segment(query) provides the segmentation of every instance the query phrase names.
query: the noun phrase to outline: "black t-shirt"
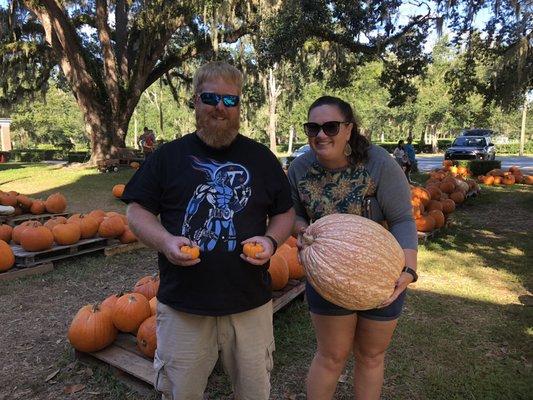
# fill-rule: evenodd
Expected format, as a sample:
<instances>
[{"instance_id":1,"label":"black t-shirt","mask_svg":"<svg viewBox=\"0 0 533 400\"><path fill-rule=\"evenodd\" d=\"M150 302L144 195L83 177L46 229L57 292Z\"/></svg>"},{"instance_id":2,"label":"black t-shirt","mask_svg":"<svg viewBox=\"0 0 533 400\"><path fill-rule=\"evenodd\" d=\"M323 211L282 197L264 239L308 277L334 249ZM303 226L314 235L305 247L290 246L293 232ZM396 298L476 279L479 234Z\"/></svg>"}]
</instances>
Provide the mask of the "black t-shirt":
<instances>
[{"instance_id":1,"label":"black t-shirt","mask_svg":"<svg viewBox=\"0 0 533 400\"><path fill-rule=\"evenodd\" d=\"M267 218L288 211L292 206L289 183L276 157L265 146L239 134L228 148L218 150L208 146L194 133L163 145L143 164L126 186L122 199L126 203L135 202L160 217L162 225L173 235L189 237L201 247L201 262L191 267L182 267L170 263L163 254L159 254L160 288L157 297L159 301L181 311L203 315L225 315L245 311L265 304L271 297L271 282L267 266L254 266L241 259L242 241L253 236L262 236L266 233Z\"/></svg>"}]
</instances>

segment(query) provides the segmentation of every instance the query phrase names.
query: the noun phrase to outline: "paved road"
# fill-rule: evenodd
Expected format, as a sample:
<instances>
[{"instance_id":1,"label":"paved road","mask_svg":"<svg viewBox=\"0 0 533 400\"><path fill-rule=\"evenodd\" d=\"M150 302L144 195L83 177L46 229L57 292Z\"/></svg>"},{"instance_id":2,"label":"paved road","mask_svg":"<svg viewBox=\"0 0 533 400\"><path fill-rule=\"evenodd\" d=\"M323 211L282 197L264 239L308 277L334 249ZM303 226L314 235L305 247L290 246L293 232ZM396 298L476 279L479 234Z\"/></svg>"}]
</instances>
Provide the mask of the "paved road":
<instances>
[{"instance_id":1,"label":"paved road","mask_svg":"<svg viewBox=\"0 0 533 400\"><path fill-rule=\"evenodd\" d=\"M524 173L528 174L533 175L533 156L526 156L522 157L514 156L497 156L496 160L502 160L502 169L506 169L510 167L515 165L520 167ZM438 155L434 156L417 156L418 166L421 171L429 171L433 169L438 168L442 165L443 159L443 155Z\"/></svg>"}]
</instances>

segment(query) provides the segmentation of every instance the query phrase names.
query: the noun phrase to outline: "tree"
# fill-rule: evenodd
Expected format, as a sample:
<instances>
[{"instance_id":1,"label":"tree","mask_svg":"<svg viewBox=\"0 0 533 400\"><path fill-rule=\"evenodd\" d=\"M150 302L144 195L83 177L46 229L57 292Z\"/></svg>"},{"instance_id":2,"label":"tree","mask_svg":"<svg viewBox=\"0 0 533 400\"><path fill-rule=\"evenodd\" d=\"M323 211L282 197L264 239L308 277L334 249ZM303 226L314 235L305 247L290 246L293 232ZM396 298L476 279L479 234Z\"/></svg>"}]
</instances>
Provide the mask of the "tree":
<instances>
[{"instance_id":1,"label":"tree","mask_svg":"<svg viewBox=\"0 0 533 400\"><path fill-rule=\"evenodd\" d=\"M220 43L233 43L256 28L255 16L259 11L263 1L237 1L209 0L197 1L89 0L84 2L52 0L11 0L7 9L1 9L1 18L8 28L1 28L2 77L0 76L0 103L5 106L17 101L25 94L45 89L50 75L54 72L61 74L68 84L84 117L85 129L91 143L92 161L108 157L124 146L129 122L143 92L151 85L171 70L194 58L202 56L209 58L215 57Z\"/></svg>"}]
</instances>

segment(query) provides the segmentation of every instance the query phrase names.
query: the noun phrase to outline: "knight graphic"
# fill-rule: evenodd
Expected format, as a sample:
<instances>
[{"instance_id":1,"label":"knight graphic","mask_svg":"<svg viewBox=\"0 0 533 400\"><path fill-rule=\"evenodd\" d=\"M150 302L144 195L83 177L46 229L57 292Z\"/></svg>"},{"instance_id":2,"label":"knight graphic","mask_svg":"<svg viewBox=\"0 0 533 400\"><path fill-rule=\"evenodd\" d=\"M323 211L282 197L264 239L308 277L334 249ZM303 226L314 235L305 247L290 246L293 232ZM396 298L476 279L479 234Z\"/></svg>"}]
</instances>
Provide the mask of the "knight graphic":
<instances>
[{"instance_id":1,"label":"knight graphic","mask_svg":"<svg viewBox=\"0 0 533 400\"><path fill-rule=\"evenodd\" d=\"M202 202L206 200L209 206L208 217L201 228L197 229L191 237L197 243L202 251L212 251L220 240L227 251L233 251L236 247L236 233L233 220L234 215L242 210L246 205L251 195L251 188L247 185L250 179L249 171L241 165L228 162L222 163L212 160L203 161L191 155L193 168L205 172L208 182L198 185L188 204L182 230L182 235L190 238L191 220L198 211Z\"/></svg>"}]
</instances>

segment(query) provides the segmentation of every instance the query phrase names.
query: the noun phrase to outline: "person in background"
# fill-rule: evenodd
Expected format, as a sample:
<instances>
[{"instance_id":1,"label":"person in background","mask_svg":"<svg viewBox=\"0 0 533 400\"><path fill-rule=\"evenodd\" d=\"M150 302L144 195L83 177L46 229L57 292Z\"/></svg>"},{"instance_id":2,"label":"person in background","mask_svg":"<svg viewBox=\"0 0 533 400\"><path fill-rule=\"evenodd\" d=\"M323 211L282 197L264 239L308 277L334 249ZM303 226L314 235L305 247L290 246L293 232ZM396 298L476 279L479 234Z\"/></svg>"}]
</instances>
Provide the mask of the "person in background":
<instances>
[{"instance_id":1,"label":"person in background","mask_svg":"<svg viewBox=\"0 0 533 400\"><path fill-rule=\"evenodd\" d=\"M416 153L413 145L412 144L412 139L410 136L407 140L407 144L404 145L404 150L406 154L406 155L409 162L408 172L406 169L406 175L408 179L409 183L410 181L410 173L413 172L418 172L416 156Z\"/></svg>"},{"instance_id":2,"label":"person in background","mask_svg":"<svg viewBox=\"0 0 533 400\"><path fill-rule=\"evenodd\" d=\"M407 265L398 278L394 292L379 308L365 311L348 310L327 301L310 284L306 284L306 295L317 342L317 349L309 370L307 381L307 400L325 400L333 398L338 380L351 353L355 356L354 391L356 400L379 400L384 377L384 358L400 316L405 298L407 286L416 280L417 252L417 233L412 213L410 188L400 167L382 147L370 144L359 132L351 106L340 98L325 96L316 100L310 107L304 129L312 150L295 159L290 165L288 173L296 215L296 220L293 235L299 237L309 224L324 216L336 213L346 213L366 216L377 222L386 221L390 230L403 249ZM297 244L302 247L302 241L300 236Z\"/></svg>"},{"instance_id":3,"label":"person in background","mask_svg":"<svg viewBox=\"0 0 533 400\"><path fill-rule=\"evenodd\" d=\"M144 127L143 132L139 138L138 143L142 149L145 160L152 154L155 148L155 143L156 139L154 131Z\"/></svg>"},{"instance_id":4,"label":"person in background","mask_svg":"<svg viewBox=\"0 0 533 400\"><path fill-rule=\"evenodd\" d=\"M160 287L157 296L157 348L154 360L155 386L165 400L201 400L210 374L220 355L223 365L231 380L235 397L244 400L265 400L269 398L274 346L271 278L268 271L269 259L290 234L294 219L289 183L275 155L265 146L240 134L240 103L243 80L241 72L227 63L213 62L198 68L193 81L196 131L160 146L141 167L126 186L122 200L129 204L127 214L131 228L141 241L159 252ZM242 246L247 243L258 243L264 248L255 258L245 257ZM183 245L200 247L200 257L195 259L181 250Z\"/></svg>"}]
</instances>

